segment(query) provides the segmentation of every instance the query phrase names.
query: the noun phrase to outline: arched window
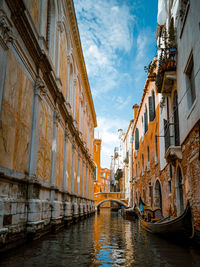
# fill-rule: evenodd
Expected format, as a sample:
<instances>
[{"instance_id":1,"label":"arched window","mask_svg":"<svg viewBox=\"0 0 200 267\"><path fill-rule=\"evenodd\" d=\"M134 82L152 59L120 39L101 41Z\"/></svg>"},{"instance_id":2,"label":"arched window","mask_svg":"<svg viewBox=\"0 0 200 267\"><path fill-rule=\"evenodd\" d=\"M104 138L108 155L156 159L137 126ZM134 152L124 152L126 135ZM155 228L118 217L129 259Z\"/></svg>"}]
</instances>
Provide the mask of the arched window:
<instances>
[{"instance_id":1,"label":"arched window","mask_svg":"<svg viewBox=\"0 0 200 267\"><path fill-rule=\"evenodd\" d=\"M154 205L157 207L161 208L162 210L162 195L160 182L157 180L155 186L155 201Z\"/></svg>"},{"instance_id":2,"label":"arched window","mask_svg":"<svg viewBox=\"0 0 200 267\"><path fill-rule=\"evenodd\" d=\"M54 52L55 34L55 22L56 18L55 9L55 5L54 0L48 0L47 3L47 12L46 29L46 42L49 52L50 57L53 59L54 59Z\"/></svg>"}]
</instances>

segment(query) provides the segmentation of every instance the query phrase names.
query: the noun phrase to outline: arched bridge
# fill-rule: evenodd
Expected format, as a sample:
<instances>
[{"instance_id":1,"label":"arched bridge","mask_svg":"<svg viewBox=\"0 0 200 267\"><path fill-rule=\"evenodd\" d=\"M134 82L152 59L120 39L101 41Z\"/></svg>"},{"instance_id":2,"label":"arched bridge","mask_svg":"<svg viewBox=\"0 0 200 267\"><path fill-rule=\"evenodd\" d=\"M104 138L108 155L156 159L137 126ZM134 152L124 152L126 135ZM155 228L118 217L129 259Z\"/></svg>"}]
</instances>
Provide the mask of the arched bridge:
<instances>
[{"instance_id":1,"label":"arched bridge","mask_svg":"<svg viewBox=\"0 0 200 267\"><path fill-rule=\"evenodd\" d=\"M119 192L98 192L100 193L95 193L94 196L95 206L97 210L100 206L102 204L106 202L114 202L119 204L120 205L124 205L122 206L128 207L127 202L126 200L121 200L121 193Z\"/></svg>"}]
</instances>

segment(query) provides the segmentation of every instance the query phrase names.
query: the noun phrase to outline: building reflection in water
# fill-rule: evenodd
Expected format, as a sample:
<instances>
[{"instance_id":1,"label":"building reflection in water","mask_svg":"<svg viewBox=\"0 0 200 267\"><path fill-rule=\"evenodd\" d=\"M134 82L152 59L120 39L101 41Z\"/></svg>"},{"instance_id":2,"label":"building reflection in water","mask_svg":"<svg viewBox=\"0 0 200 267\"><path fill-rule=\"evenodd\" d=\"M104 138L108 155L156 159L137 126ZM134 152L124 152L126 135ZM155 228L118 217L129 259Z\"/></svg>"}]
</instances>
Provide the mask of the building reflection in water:
<instances>
[{"instance_id":1,"label":"building reflection in water","mask_svg":"<svg viewBox=\"0 0 200 267\"><path fill-rule=\"evenodd\" d=\"M179 266L183 267L200 266L200 255L199 250L194 248L190 244L173 241L169 241L154 235L151 235L141 228L137 221L133 221L125 220L115 212L112 212L108 209L102 209L99 214L82 221L74 225L68 227L62 231L48 235L41 239L26 245L15 250L8 255L0 259L0 267L36 266L55 267L55 266L62 267L71 266L69 267L100 266L106 267L109 266L126 266L124 267L135 266L147 267L154 266Z\"/></svg>"},{"instance_id":2,"label":"building reflection in water","mask_svg":"<svg viewBox=\"0 0 200 267\"><path fill-rule=\"evenodd\" d=\"M122 223L122 218L115 213L110 211L110 209L101 209L101 212L95 217L94 224L94 260L94 264L118 264L123 265L127 262L134 262L133 256L132 235L132 229L131 224L125 225L127 224Z\"/></svg>"}]
</instances>

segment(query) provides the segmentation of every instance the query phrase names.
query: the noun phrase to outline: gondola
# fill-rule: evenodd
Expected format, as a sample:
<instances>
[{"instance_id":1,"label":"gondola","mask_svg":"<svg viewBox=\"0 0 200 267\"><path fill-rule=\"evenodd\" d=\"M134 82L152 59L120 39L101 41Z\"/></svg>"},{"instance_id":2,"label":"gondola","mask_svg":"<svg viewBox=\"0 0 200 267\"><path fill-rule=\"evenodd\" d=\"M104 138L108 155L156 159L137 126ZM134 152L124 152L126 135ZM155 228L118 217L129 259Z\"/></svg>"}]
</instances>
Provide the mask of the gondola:
<instances>
[{"instance_id":1,"label":"gondola","mask_svg":"<svg viewBox=\"0 0 200 267\"><path fill-rule=\"evenodd\" d=\"M123 209L121 210L121 214L124 219L132 220L136 220L138 217L136 210L133 208L126 208L128 209Z\"/></svg>"},{"instance_id":2,"label":"gondola","mask_svg":"<svg viewBox=\"0 0 200 267\"><path fill-rule=\"evenodd\" d=\"M140 198L138 210L138 215L141 225L148 231L154 234L157 234L171 236L178 235L183 237L192 238L194 234L194 229L192 217L192 214L189 202L188 200L186 208L184 211L180 216L175 218L171 218L170 216L164 217L162 215L161 209L153 209L150 207L146 206L144 202Z\"/></svg>"}]
</instances>

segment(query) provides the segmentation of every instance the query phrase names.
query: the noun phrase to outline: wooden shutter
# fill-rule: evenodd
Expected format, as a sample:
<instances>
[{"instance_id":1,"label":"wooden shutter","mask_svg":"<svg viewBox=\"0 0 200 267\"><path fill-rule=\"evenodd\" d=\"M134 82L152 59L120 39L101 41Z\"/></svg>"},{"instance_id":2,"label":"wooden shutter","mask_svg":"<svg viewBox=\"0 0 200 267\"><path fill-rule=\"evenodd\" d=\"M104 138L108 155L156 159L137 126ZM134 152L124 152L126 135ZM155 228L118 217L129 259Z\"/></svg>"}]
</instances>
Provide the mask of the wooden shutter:
<instances>
[{"instance_id":1,"label":"wooden shutter","mask_svg":"<svg viewBox=\"0 0 200 267\"><path fill-rule=\"evenodd\" d=\"M155 93L156 92L152 91L152 108L153 116L153 120L154 120L156 116L155 107Z\"/></svg>"},{"instance_id":2,"label":"wooden shutter","mask_svg":"<svg viewBox=\"0 0 200 267\"><path fill-rule=\"evenodd\" d=\"M144 124L145 134L147 132L148 128L148 119L147 114L147 110L146 108L144 115Z\"/></svg>"},{"instance_id":3,"label":"wooden shutter","mask_svg":"<svg viewBox=\"0 0 200 267\"><path fill-rule=\"evenodd\" d=\"M149 120L152 121L154 120L153 106L153 102L152 97L151 95L149 98L148 96L149 108Z\"/></svg>"},{"instance_id":4,"label":"wooden shutter","mask_svg":"<svg viewBox=\"0 0 200 267\"><path fill-rule=\"evenodd\" d=\"M174 136L175 140L174 139L175 145L175 146L179 146L180 145L180 141L179 126L179 122L178 107L177 94L175 91L174 95L173 104L173 109L174 125L174 134L175 132Z\"/></svg>"},{"instance_id":5,"label":"wooden shutter","mask_svg":"<svg viewBox=\"0 0 200 267\"><path fill-rule=\"evenodd\" d=\"M165 152L166 152L170 145L170 132L169 125L168 121L164 119L163 122L164 120L164 129L165 143Z\"/></svg>"},{"instance_id":6,"label":"wooden shutter","mask_svg":"<svg viewBox=\"0 0 200 267\"><path fill-rule=\"evenodd\" d=\"M135 150L138 150L139 148L139 132L138 128L136 128L135 133Z\"/></svg>"}]
</instances>

